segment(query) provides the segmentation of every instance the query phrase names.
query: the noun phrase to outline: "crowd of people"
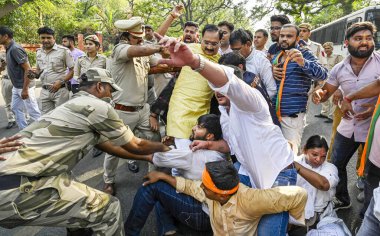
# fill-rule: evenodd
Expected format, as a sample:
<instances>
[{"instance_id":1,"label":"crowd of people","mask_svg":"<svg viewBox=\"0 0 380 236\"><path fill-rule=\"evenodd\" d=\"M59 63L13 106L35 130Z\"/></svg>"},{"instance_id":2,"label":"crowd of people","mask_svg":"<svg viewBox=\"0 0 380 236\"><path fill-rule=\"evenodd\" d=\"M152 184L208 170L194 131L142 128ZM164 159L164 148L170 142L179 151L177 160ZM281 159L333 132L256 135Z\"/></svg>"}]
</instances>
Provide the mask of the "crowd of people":
<instances>
[{"instance_id":1,"label":"crowd of people","mask_svg":"<svg viewBox=\"0 0 380 236\"><path fill-rule=\"evenodd\" d=\"M46 26L37 29L42 48L37 51L36 68L31 68L26 51L14 40L12 29L0 25L0 43L7 51L1 56L2 88L8 121L7 129L19 126L18 135L0 140L0 226L7 228L26 226L50 226L67 227L67 235L139 235L151 211L155 209L158 235L180 235L180 223L201 232L217 235L352 235L335 211L352 207L348 191L347 164L358 149L358 187L363 191L357 198L365 203L360 214L361 225L353 234L371 236L380 233L380 123L377 118L380 114L380 54L374 50L376 27L370 22L355 22L344 32L348 55L335 55L333 42L316 43L310 40L312 27L309 23L293 24L286 15L273 15L270 19L270 32L260 28L253 33L246 29L237 29L228 21L201 26L191 21L185 22L182 37L176 38L167 35L168 29L182 14L183 6L177 5L157 29L144 23L144 18L136 16L126 20L118 20L113 24L120 34L109 58L100 53L101 43L96 35L85 36L85 52L75 48L75 36L63 35L60 46L56 41L54 30ZM116 172L120 158L127 159L129 171L139 172L139 161L147 161L150 167L143 184L138 190L127 218L123 222L120 200L116 197L117 187ZM71 174L71 169L90 152L95 158L104 152L104 187L101 191L79 182ZM308 138L304 147L300 145L311 102L322 105L321 113L315 116L333 125L331 142L317 133ZM36 79L41 80L42 88L38 104L35 92ZM273 42L267 50L269 34Z\"/></svg>"}]
</instances>

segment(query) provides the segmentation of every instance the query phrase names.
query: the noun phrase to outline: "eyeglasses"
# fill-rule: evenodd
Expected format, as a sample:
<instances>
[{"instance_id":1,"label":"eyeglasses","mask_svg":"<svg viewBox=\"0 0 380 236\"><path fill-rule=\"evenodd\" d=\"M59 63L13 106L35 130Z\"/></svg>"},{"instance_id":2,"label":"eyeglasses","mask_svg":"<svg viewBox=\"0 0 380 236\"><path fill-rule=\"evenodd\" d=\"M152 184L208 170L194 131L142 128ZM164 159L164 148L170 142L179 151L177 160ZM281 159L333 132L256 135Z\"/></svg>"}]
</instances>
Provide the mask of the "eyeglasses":
<instances>
[{"instance_id":1,"label":"eyeglasses","mask_svg":"<svg viewBox=\"0 0 380 236\"><path fill-rule=\"evenodd\" d=\"M281 30L282 27L278 26L274 26L276 27L270 27L270 29L271 31L276 30Z\"/></svg>"},{"instance_id":2,"label":"eyeglasses","mask_svg":"<svg viewBox=\"0 0 380 236\"><path fill-rule=\"evenodd\" d=\"M219 45L219 42L210 42L202 40L202 43L206 45L206 46L211 45L209 46L215 47Z\"/></svg>"}]
</instances>

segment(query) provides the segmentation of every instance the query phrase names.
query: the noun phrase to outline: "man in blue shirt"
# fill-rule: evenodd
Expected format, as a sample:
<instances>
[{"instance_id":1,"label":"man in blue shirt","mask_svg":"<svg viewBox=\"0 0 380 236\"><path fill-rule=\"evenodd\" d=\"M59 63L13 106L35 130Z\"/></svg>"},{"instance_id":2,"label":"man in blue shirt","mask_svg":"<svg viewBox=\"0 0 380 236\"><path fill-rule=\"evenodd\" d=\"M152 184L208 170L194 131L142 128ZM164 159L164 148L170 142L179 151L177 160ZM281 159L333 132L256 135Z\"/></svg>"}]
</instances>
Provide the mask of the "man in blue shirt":
<instances>
[{"instance_id":1,"label":"man in blue shirt","mask_svg":"<svg viewBox=\"0 0 380 236\"><path fill-rule=\"evenodd\" d=\"M296 25L290 24L285 24L280 31L279 44L281 51L274 55L272 61L274 76L277 86L277 94L273 99L273 103L276 108L276 113L281 123L282 131L285 138L292 144L294 151L297 155L300 144L305 123L305 116L307 107L308 93L311 86L312 80L325 80L327 77L327 69L321 65L311 51L299 47L297 43L299 39L299 29ZM282 77L285 70L285 78Z\"/></svg>"}]
</instances>

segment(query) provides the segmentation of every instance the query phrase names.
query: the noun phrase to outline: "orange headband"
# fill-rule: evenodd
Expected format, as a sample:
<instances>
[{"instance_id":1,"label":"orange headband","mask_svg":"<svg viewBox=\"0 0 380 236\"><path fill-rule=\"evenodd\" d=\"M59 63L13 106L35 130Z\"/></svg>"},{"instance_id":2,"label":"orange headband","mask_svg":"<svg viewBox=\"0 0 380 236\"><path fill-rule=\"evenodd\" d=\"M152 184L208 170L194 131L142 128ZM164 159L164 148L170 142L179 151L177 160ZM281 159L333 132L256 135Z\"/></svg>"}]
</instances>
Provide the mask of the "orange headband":
<instances>
[{"instance_id":1,"label":"orange headband","mask_svg":"<svg viewBox=\"0 0 380 236\"><path fill-rule=\"evenodd\" d=\"M234 194L238 189L239 188L239 184L236 185L233 189L229 190L222 190L217 188L212 180L210 175L206 168L205 168L202 175L202 182L206 188L210 190L215 193L221 194L228 195Z\"/></svg>"}]
</instances>

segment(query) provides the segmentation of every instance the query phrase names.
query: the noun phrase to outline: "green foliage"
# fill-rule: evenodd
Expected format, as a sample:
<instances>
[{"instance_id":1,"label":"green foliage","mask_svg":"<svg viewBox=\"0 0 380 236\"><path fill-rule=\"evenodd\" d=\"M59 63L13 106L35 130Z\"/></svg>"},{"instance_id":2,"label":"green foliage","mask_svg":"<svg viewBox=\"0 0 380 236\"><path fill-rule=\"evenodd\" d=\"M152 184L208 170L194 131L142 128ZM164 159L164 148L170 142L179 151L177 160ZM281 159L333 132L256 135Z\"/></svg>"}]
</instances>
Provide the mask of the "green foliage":
<instances>
[{"instance_id":1,"label":"green foliage","mask_svg":"<svg viewBox=\"0 0 380 236\"><path fill-rule=\"evenodd\" d=\"M36 65L36 52L31 51L27 51L29 63L30 63L31 67L35 67Z\"/></svg>"}]
</instances>

